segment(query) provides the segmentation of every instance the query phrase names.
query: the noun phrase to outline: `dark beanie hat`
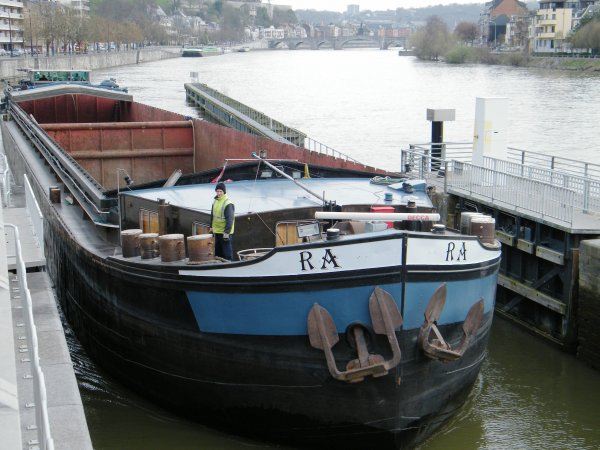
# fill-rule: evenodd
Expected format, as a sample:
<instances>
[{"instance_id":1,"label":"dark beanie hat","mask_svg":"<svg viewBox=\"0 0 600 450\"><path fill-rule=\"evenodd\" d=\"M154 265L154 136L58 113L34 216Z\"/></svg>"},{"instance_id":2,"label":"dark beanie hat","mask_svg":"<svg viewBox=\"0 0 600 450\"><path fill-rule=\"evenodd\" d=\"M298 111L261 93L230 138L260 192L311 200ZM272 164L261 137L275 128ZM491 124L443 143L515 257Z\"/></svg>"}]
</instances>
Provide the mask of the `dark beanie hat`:
<instances>
[{"instance_id":1,"label":"dark beanie hat","mask_svg":"<svg viewBox=\"0 0 600 450\"><path fill-rule=\"evenodd\" d=\"M225 183L221 182L217 183L217 184L215 188L215 192L217 190L222 190L225 194L226 192L226 188Z\"/></svg>"}]
</instances>

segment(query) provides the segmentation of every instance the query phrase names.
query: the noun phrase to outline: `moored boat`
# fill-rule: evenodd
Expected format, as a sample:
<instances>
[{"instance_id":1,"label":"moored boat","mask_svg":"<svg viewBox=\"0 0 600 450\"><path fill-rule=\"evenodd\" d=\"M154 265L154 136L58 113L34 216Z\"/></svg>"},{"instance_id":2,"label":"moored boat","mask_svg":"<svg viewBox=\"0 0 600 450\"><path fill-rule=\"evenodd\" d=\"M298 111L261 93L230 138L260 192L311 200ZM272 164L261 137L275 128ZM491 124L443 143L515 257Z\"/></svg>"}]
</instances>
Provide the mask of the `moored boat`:
<instances>
[{"instance_id":1,"label":"moored boat","mask_svg":"<svg viewBox=\"0 0 600 450\"><path fill-rule=\"evenodd\" d=\"M214 46L202 46L204 47L192 48L184 48L182 51L182 57L204 57L220 55L225 53L224 49L220 47Z\"/></svg>"},{"instance_id":2,"label":"moored boat","mask_svg":"<svg viewBox=\"0 0 600 450\"><path fill-rule=\"evenodd\" d=\"M500 250L488 228L480 237L433 226L438 218L422 183L405 180L382 184L370 180L381 171L263 139L133 102L127 94L65 85L62 91L42 88L29 92L11 93L9 111L12 121L3 123L3 136L11 162L30 174L47 223L45 239L49 269L66 316L89 354L111 373L146 396L181 413L207 421L229 422L238 430L312 446L369 448L376 445L407 446L423 440L448 419L466 398L482 364L492 318ZM227 192L235 203L234 246L240 260L224 261L190 247L190 240L210 241L210 208L216 179L227 180ZM61 201L47 195L58 179ZM252 151L263 153L257 160L238 162L233 159L249 158Z\"/></svg>"}]
</instances>

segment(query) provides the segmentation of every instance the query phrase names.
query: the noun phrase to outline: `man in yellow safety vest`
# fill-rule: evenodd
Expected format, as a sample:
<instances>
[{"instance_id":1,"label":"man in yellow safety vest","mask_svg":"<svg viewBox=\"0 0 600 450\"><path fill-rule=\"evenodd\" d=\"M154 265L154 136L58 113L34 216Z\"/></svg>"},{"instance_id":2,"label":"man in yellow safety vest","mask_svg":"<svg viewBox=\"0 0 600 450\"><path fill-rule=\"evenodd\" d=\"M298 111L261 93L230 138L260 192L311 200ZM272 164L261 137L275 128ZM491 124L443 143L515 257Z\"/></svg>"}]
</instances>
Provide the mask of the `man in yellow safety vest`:
<instances>
[{"instance_id":1,"label":"man in yellow safety vest","mask_svg":"<svg viewBox=\"0 0 600 450\"><path fill-rule=\"evenodd\" d=\"M234 210L234 205L229 199L226 193L226 187L223 182L219 182L214 189L216 193L211 211L211 231L215 237L215 255L229 260L233 259L232 241L233 237L235 223Z\"/></svg>"}]
</instances>

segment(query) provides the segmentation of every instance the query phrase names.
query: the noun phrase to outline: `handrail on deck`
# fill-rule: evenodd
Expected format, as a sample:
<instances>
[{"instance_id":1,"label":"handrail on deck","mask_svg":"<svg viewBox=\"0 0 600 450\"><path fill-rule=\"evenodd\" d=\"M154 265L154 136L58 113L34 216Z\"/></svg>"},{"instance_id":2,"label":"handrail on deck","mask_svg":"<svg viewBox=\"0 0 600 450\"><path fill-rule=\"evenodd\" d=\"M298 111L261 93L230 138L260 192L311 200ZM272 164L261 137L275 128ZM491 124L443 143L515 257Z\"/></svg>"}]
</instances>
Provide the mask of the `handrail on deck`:
<instances>
[{"instance_id":1,"label":"handrail on deck","mask_svg":"<svg viewBox=\"0 0 600 450\"><path fill-rule=\"evenodd\" d=\"M54 443L50 429L47 400L47 394L44 375L40 365L37 332L33 317L33 311L31 295L28 287L26 270L23 258L18 227L12 224L5 223L5 227L11 228L14 232L16 261L16 270L21 292L21 297L23 301L24 320L26 327L31 362L33 370L34 396L34 401L38 441L29 443L33 445L38 444L41 450L54 450Z\"/></svg>"}]
</instances>

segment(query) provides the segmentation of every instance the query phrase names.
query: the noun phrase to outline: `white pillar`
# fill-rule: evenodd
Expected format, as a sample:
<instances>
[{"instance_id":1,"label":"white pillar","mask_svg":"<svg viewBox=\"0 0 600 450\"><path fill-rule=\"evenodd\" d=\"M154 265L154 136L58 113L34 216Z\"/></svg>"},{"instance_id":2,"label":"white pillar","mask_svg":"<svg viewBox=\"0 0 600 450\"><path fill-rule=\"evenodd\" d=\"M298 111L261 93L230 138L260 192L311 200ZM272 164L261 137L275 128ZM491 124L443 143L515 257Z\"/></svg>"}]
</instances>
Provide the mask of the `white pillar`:
<instances>
[{"instance_id":1,"label":"white pillar","mask_svg":"<svg viewBox=\"0 0 600 450\"><path fill-rule=\"evenodd\" d=\"M500 159L506 159L507 143L508 107L508 98L498 97L484 98L476 97L476 106L473 145L473 153L472 162L476 165L482 166L484 162L484 156Z\"/></svg>"}]
</instances>

